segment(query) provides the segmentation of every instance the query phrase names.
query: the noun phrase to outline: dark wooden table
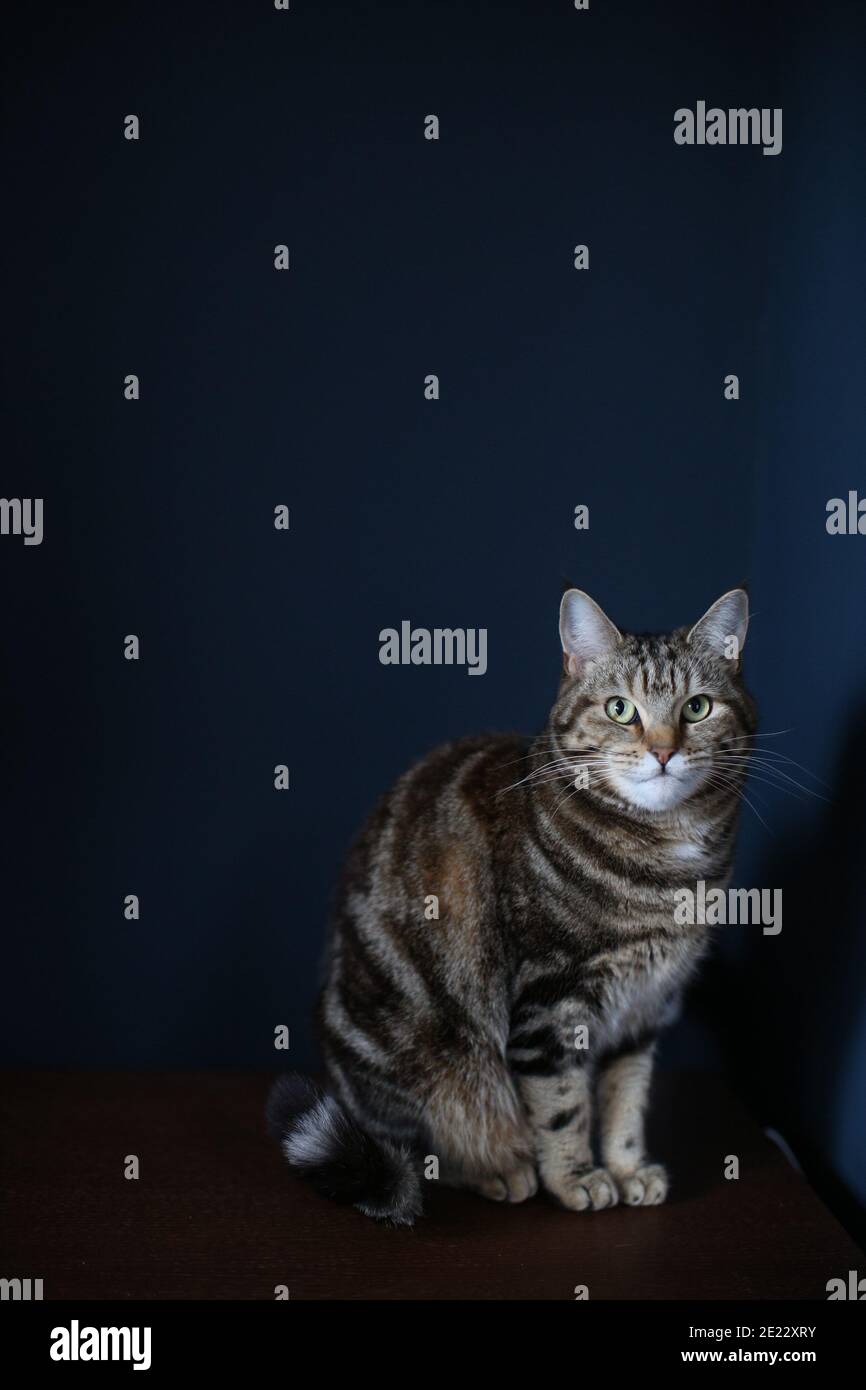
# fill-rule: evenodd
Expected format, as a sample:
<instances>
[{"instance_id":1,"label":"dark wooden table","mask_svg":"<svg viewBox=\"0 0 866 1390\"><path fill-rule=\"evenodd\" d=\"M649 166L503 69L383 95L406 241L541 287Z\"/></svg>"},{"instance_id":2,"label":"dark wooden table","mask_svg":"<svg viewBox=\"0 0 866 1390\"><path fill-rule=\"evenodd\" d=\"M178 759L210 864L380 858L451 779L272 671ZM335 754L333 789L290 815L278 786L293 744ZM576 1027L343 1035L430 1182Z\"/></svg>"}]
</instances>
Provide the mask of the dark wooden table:
<instances>
[{"instance_id":1,"label":"dark wooden table","mask_svg":"<svg viewBox=\"0 0 866 1390\"><path fill-rule=\"evenodd\" d=\"M390 1230L319 1198L288 1175L278 1150L264 1135L262 1112L270 1078L259 1073L135 1074L14 1072L0 1075L3 1148L0 1170L2 1277L43 1278L45 1299L273 1299L276 1285L287 1285L291 1299L573 1299L575 1286L587 1285L591 1299L826 1299L826 1281L865 1265L862 1254L800 1176L752 1123L714 1076L658 1077L654 1118L655 1156L669 1163L675 1180L666 1206L573 1215L539 1197L520 1207L504 1207L430 1183L429 1212L413 1230ZM724 1180L727 1155L739 1157L740 1179ZM138 1180L123 1177L127 1155L140 1159Z\"/></svg>"}]
</instances>

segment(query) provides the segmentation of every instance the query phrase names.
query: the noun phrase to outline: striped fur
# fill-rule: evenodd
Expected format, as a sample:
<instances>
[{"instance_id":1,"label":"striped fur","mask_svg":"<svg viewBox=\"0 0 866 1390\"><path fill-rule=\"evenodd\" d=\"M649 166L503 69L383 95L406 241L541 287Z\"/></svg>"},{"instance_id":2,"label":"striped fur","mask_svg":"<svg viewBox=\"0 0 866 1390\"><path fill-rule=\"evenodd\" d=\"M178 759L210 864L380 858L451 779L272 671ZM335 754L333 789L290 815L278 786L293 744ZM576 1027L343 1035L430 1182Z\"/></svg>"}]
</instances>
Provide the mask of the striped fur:
<instances>
[{"instance_id":1,"label":"striped fur","mask_svg":"<svg viewBox=\"0 0 866 1390\"><path fill-rule=\"evenodd\" d=\"M730 627L745 637L745 594L727 595L694 627L663 636L622 635L587 597L571 590L563 606L564 671L545 731L531 742L509 735L472 738L440 747L405 774L379 803L348 855L338 895L319 1016L332 1109L308 1107L285 1122L280 1135L290 1166L316 1181L316 1170L350 1163L336 1117L346 1118L381 1160L369 1200L350 1181L343 1189L361 1210L396 1221L411 1221L420 1207L426 1158L437 1157L441 1179L501 1200L522 1201L540 1184L562 1205L577 1210L663 1201L668 1186L664 1170L645 1156L643 1128L656 1034L677 1015L684 987L707 948L706 928L674 924L674 892L699 880L723 887L729 875L744 762L718 776L712 759L721 749L747 748L756 717L735 659L721 645ZM634 701L640 721L623 727L604 711L611 696ZM711 716L691 725L682 718L683 701L700 693L712 699ZM432 894L439 901L438 921L424 916ZM572 785L582 767L589 785Z\"/></svg>"}]
</instances>

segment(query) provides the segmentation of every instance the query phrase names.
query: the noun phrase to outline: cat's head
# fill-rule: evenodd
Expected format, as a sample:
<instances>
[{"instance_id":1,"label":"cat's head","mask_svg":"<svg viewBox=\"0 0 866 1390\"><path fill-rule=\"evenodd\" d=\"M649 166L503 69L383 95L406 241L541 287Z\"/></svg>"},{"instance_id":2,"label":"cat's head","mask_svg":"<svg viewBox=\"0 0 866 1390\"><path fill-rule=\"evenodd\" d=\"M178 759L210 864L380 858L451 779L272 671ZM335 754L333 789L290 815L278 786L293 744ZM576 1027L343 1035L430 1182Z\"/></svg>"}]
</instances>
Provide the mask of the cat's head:
<instances>
[{"instance_id":1,"label":"cat's head","mask_svg":"<svg viewBox=\"0 0 866 1390\"><path fill-rule=\"evenodd\" d=\"M730 752L742 749L745 760L755 726L755 707L739 675L749 616L746 591L733 589L717 600L697 623L660 636L622 633L585 592L570 588L563 596L560 612L560 634L563 650L563 677L549 727L559 748L585 765L589 786L595 786L644 811L665 811L686 801L707 784L720 786L719 754L726 749L725 769L745 767Z\"/></svg>"}]
</instances>

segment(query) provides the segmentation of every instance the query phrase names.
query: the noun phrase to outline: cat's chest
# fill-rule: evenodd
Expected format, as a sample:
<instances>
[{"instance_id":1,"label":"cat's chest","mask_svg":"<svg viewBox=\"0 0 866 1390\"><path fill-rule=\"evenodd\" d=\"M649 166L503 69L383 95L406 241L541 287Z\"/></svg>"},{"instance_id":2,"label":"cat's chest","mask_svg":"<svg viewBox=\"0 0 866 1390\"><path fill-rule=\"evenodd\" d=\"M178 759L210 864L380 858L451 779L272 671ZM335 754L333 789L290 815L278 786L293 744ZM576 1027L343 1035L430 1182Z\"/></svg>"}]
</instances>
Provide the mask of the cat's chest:
<instances>
[{"instance_id":1,"label":"cat's chest","mask_svg":"<svg viewBox=\"0 0 866 1390\"><path fill-rule=\"evenodd\" d=\"M604 1005L600 1022L605 1035L602 1041L606 1046L616 1045L622 1037L660 1028L672 1021L678 1011L682 990L703 953L705 943L702 933L689 937L656 941L646 940L613 953L599 966L605 978Z\"/></svg>"},{"instance_id":2,"label":"cat's chest","mask_svg":"<svg viewBox=\"0 0 866 1390\"><path fill-rule=\"evenodd\" d=\"M692 865L698 865L707 859L707 850L705 844L692 840L679 840L672 843L668 850L668 856L675 864Z\"/></svg>"},{"instance_id":3,"label":"cat's chest","mask_svg":"<svg viewBox=\"0 0 866 1390\"><path fill-rule=\"evenodd\" d=\"M669 876L675 880L687 883L705 877L714 879L727 872L728 867L723 849L714 838L696 834L692 836L672 839L665 846L660 857Z\"/></svg>"}]
</instances>

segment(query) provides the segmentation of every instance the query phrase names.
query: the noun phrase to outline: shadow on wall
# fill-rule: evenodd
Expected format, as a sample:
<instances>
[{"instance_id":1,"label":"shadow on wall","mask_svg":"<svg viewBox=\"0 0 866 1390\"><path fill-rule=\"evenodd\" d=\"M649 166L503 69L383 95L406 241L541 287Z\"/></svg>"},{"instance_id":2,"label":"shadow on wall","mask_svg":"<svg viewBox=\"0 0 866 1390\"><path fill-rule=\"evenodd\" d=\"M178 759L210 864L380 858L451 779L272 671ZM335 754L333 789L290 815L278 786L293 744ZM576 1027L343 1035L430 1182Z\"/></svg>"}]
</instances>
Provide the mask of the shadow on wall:
<instances>
[{"instance_id":1,"label":"shadow on wall","mask_svg":"<svg viewBox=\"0 0 866 1390\"><path fill-rule=\"evenodd\" d=\"M841 754L837 773L809 826L799 825L776 850L763 856L754 883L782 889L783 928L777 937L764 937L749 927L739 964L725 967L726 978L716 997L735 1009L736 1027L730 1013L718 1023L729 1041L729 1052L738 1086L760 1120L781 1130L813 1183L860 1242L866 1244L866 1179L860 1159L866 1150L866 1069L859 1037L866 970L866 887L863 880L866 855L866 742L854 736ZM866 713L864 700L852 727L862 729Z\"/></svg>"}]
</instances>

